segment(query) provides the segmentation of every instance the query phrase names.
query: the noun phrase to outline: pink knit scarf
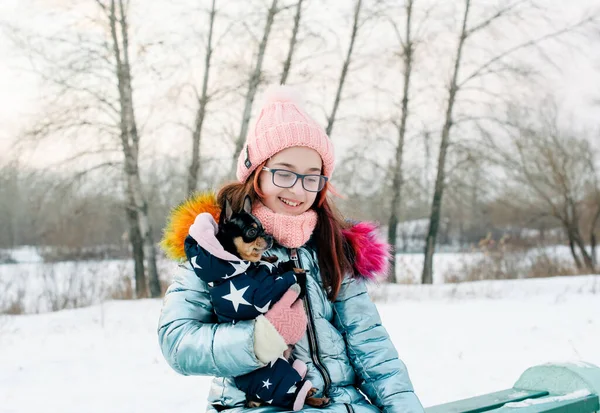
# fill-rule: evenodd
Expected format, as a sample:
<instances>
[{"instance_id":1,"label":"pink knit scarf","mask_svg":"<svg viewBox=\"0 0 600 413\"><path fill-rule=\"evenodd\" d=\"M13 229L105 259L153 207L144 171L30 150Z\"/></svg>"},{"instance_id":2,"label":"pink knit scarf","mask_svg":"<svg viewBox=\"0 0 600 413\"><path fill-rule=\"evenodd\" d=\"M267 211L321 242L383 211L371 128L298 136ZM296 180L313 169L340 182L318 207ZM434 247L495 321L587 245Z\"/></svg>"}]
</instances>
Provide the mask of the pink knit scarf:
<instances>
[{"instance_id":1,"label":"pink knit scarf","mask_svg":"<svg viewBox=\"0 0 600 413\"><path fill-rule=\"evenodd\" d=\"M299 215L294 216L275 213L258 200L253 206L252 212L260 221L267 232L273 235L276 241L281 245L288 248L297 248L303 246L308 240L312 234L317 222L317 213L311 209Z\"/></svg>"}]
</instances>

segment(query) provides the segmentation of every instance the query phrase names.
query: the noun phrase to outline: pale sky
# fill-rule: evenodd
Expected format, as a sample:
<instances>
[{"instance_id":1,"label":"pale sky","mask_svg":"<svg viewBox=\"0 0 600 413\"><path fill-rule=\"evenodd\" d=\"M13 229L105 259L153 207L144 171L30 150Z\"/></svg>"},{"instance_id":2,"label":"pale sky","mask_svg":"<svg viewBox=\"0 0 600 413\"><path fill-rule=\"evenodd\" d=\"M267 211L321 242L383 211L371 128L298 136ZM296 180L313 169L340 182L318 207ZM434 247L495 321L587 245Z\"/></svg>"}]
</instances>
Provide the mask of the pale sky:
<instances>
[{"instance_id":1,"label":"pale sky","mask_svg":"<svg viewBox=\"0 0 600 413\"><path fill-rule=\"evenodd\" d=\"M329 51L322 57L310 59L311 54L323 53L315 40L314 51L306 47L298 50L298 60L305 62L294 67L299 71L302 64L310 71L323 74L306 82L305 92L311 105L311 112L321 123L326 124L323 109L330 110L336 85L334 79L338 76L343 56L347 47L351 10L346 1L329 1L324 9L310 2L306 14L311 16L311 30L329 36ZM553 90L561 101L565 112L575 123L599 130L600 108L592 103L600 98L600 47L594 47L591 40L577 39L583 50L579 53L568 49L555 59L560 67L560 73L552 70L539 91L540 97ZM41 110L38 100L43 91L36 76L27 71L28 63L12 45L7 37L0 35L0 124L0 159L6 158L5 152L10 143ZM341 151L357 138L356 125L361 116L384 115L378 108L387 100L368 92L353 98L354 92L365 85L381 82L388 89L401 90L398 80L389 76L397 62L391 61L385 67L385 56L376 50L377 56L361 58L349 76L345 92L347 99L342 104L332 138ZM53 26L60 27L61 13L45 20L40 7L51 8L69 2L56 0L3 0L0 4L0 21L50 30ZM138 32L139 36L159 37L168 31L176 37L182 31L174 21L182 15L164 2L144 1L144 19L147 24ZM172 152L174 145L189 147L187 132L153 124L150 116L150 128L155 137L145 141L159 153ZM147 88L142 99L149 106L156 106L151 116L162 119L162 123L175 120L189 122L191 118L180 109L162 109L168 100L165 92L158 83L155 88ZM455 39L451 33L438 39L417 71L438 70L449 62L450 50ZM412 119L415 124L440 124L439 113L445 94L439 89L431 99L419 102ZM548 0L547 5L571 22L586 9L600 8L600 0L576 0L566 4L560 0ZM228 107L216 110L216 124L207 118L207 127L211 133L223 134L224 128L237 135L241 113ZM286 46L288 25L282 31L273 33L279 37L279 47L268 48L265 68L276 76ZM379 26L364 31L359 44L363 51L378 45L382 35ZM251 56L252 44L228 45L228 54L238 59ZM44 149L41 158L48 161L65 150L61 145L48 144ZM241 83L246 76L240 71L237 78L226 72L224 82ZM201 60L194 67L197 72L194 78L197 84L202 73ZM220 143L221 156L228 156L229 145ZM219 150L213 145L204 151L218 156ZM468 58L477 59L477 52L472 49ZM144 106L138 112L140 118L146 118ZM261 11L255 26L262 28ZM181 12L186 1L175 2ZM545 73L544 61L535 67ZM431 30L452 30L442 25ZM600 32L593 41L600 45ZM222 122L226 115L230 118L229 124ZM437 75L436 82L440 84L444 79ZM191 74L176 79L192 78ZM34 162L41 162L39 153ZM447 51L442 53L436 56L437 50ZM198 19L204 19L204 15L198 14ZM370 135L368 130L359 133ZM236 10L224 10L234 14ZM456 2L459 9L462 3ZM162 52L163 59L168 55ZM385 76L381 70L387 70Z\"/></svg>"}]
</instances>

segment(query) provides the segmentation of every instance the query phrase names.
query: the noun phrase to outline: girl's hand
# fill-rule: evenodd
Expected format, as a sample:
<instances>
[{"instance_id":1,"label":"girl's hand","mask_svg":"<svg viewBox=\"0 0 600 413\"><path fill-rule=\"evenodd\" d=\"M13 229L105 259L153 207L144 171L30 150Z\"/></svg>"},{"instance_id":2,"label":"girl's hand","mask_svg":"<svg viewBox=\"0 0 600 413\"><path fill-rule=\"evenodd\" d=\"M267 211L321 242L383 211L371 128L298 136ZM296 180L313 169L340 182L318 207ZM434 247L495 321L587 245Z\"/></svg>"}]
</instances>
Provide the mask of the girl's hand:
<instances>
[{"instance_id":1,"label":"girl's hand","mask_svg":"<svg viewBox=\"0 0 600 413\"><path fill-rule=\"evenodd\" d=\"M255 326L254 347L256 356L261 362L266 363L275 360L282 355L284 351L288 349L288 344L294 344L300 340L305 333L307 325L307 317L304 309L302 300L298 300L298 296L301 290L299 284L294 284L289 289L282 297L264 316L260 316L256 318Z\"/></svg>"},{"instance_id":2,"label":"girl's hand","mask_svg":"<svg viewBox=\"0 0 600 413\"><path fill-rule=\"evenodd\" d=\"M282 297L265 315L265 316L283 338L286 344L296 344L302 337L305 333L307 326L307 318L302 301L297 299L301 292L301 288L298 284L294 284L289 289Z\"/></svg>"}]
</instances>

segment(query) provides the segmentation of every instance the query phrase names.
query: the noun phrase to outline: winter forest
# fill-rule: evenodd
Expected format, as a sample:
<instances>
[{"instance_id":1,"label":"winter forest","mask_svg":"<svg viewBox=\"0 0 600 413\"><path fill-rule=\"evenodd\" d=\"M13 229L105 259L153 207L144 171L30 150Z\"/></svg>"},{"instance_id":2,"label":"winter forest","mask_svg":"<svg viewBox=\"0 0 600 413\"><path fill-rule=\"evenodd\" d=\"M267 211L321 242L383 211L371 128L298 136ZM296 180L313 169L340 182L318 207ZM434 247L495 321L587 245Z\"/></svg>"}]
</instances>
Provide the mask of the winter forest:
<instances>
[{"instance_id":1,"label":"winter forest","mask_svg":"<svg viewBox=\"0 0 600 413\"><path fill-rule=\"evenodd\" d=\"M600 266L597 242L600 226L600 0L167 0L3 0L0 5L0 289L0 387L11 391L0 396L1 411L137 411L203 411L211 378L177 376L162 359L155 335L162 297L177 266L158 248L170 209L197 191L214 190L234 179L236 161L267 86L274 84L296 85L302 92L308 112L323 126L336 148L335 201L347 219L375 221L394 252L389 277L369 290L425 406L508 388L528 366L556 360L583 360L600 365ZM62 397L73 386L76 394Z\"/></svg>"}]
</instances>

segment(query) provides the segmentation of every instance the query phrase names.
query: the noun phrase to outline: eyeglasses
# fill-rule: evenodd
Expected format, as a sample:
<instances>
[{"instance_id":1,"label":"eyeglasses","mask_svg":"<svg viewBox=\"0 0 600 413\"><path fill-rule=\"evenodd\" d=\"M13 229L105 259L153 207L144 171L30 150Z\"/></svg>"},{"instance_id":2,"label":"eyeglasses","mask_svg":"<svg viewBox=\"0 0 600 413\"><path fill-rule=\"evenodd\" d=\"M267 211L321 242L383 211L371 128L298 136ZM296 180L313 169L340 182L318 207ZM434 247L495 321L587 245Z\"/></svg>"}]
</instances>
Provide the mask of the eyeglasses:
<instances>
[{"instance_id":1,"label":"eyeglasses","mask_svg":"<svg viewBox=\"0 0 600 413\"><path fill-rule=\"evenodd\" d=\"M305 190L309 192L318 192L322 190L328 180L327 176L312 174L305 175L282 169L272 169L267 167L263 167L262 170L272 173L272 181L274 185L283 188L290 188L294 186L299 178L302 180L302 185Z\"/></svg>"}]
</instances>

